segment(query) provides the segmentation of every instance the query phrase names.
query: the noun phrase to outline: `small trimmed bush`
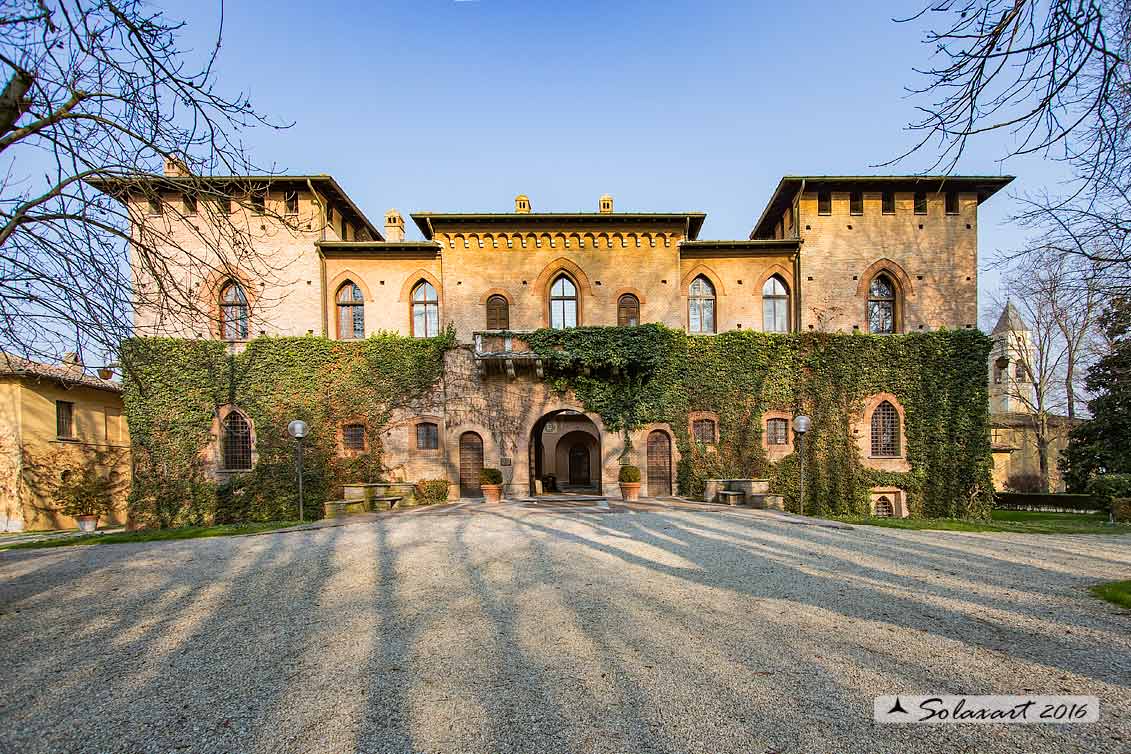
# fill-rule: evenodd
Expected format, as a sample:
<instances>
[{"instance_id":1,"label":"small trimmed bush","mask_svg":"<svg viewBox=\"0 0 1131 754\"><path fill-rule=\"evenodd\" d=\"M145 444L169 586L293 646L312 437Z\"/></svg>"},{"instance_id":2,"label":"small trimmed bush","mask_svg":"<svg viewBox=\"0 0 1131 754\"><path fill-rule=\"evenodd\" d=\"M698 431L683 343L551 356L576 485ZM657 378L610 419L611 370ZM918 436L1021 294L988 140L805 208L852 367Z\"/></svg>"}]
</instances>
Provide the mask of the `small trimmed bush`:
<instances>
[{"instance_id":1,"label":"small trimmed bush","mask_svg":"<svg viewBox=\"0 0 1131 754\"><path fill-rule=\"evenodd\" d=\"M639 483L641 480L641 474L640 470L637 466L629 465L624 465L620 467L618 478L619 482L626 483Z\"/></svg>"},{"instance_id":2,"label":"small trimmed bush","mask_svg":"<svg viewBox=\"0 0 1131 754\"><path fill-rule=\"evenodd\" d=\"M480 484L487 485L498 485L502 484L503 480L502 472L496 468L483 468L480 472L479 478Z\"/></svg>"},{"instance_id":3,"label":"small trimmed bush","mask_svg":"<svg viewBox=\"0 0 1131 754\"><path fill-rule=\"evenodd\" d=\"M108 477L89 467L64 471L64 479L59 483L55 496L55 501L64 515L74 517L88 515L102 517L110 513L113 508L112 486Z\"/></svg>"},{"instance_id":4,"label":"small trimmed bush","mask_svg":"<svg viewBox=\"0 0 1131 754\"><path fill-rule=\"evenodd\" d=\"M449 484L447 480L443 479L430 479L417 482L416 487L416 504L425 505L447 502Z\"/></svg>"}]
</instances>

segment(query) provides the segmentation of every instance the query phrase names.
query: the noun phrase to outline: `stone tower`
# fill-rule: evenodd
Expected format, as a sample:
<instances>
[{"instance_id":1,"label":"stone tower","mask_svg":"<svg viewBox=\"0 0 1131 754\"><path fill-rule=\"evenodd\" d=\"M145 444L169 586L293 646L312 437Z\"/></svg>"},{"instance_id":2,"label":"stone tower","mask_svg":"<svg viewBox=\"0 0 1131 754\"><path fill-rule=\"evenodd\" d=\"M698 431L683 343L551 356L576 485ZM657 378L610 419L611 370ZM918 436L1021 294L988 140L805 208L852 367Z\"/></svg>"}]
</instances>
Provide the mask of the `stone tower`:
<instances>
[{"instance_id":1,"label":"stone tower","mask_svg":"<svg viewBox=\"0 0 1131 754\"><path fill-rule=\"evenodd\" d=\"M1029 411L1033 393L1032 379L1028 369L1035 357L1030 331L1014 306L1008 302L991 333L993 344L989 359L989 389L991 414L1024 413Z\"/></svg>"}]
</instances>

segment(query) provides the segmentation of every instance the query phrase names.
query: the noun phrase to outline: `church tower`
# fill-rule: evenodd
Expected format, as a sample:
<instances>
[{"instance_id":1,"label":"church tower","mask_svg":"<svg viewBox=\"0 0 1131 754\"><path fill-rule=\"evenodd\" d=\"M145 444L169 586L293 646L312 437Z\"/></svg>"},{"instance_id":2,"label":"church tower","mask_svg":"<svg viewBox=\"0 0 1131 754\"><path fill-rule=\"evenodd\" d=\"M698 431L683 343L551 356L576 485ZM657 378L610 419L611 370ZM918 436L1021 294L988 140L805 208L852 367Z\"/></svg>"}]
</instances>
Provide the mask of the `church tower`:
<instances>
[{"instance_id":1,"label":"church tower","mask_svg":"<svg viewBox=\"0 0 1131 754\"><path fill-rule=\"evenodd\" d=\"M1013 304L1009 301L1003 310L991 334L993 345L989 359L989 389L991 414L1020 413L1029 412L1033 394L1032 378L1028 374L1035 355L1031 339L1031 333Z\"/></svg>"}]
</instances>

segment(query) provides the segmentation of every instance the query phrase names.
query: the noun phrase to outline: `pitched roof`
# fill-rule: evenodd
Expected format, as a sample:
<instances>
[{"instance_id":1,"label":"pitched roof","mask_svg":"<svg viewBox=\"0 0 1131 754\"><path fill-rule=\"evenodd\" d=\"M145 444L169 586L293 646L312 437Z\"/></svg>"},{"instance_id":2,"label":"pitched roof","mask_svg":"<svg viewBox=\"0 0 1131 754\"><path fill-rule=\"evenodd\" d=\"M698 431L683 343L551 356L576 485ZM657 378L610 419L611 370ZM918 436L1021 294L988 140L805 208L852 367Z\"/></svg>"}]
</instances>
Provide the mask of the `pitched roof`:
<instances>
[{"instance_id":1,"label":"pitched roof","mask_svg":"<svg viewBox=\"0 0 1131 754\"><path fill-rule=\"evenodd\" d=\"M50 365L30 360L0 351L0 375L52 380L67 385L88 387L121 394L122 388L119 383L101 379L94 375L88 374L82 366L66 364Z\"/></svg>"},{"instance_id":2,"label":"pitched roof","mask_svg":"<svg viewBox=\"0 0 1131 754\"><path fill-rule=\"evenodd\" d=\"M991 332L991 335L995 335L1010 332L1023 332L1028 329L1026 325L1018 312L1011 302L1007 303L1001 314L997 323Z\"/></svg>"}]
</instances>

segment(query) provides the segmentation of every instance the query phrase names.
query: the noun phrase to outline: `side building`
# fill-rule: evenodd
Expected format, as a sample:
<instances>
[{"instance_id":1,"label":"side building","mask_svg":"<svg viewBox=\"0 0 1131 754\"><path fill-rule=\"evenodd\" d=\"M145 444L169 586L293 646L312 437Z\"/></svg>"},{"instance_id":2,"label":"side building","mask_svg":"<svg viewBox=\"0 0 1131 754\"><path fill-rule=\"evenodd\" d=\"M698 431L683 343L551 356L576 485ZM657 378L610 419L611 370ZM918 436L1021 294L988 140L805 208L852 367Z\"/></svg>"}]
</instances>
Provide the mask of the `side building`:
<instances>
[{"instance_id":1,"label":"side building","mask_svg":"<svg viewBox=\"0 0 1131 754\"><path fill-rule=\"evenodd\" d=\"M127 424L124 418L121 388L117 383L88 373L75 355L70 353L61 365L45 365L0 352L0 478L0 531L27 531L77 527L76 521L60 512L55 493L65 475L92 472L106 477L111 483L115 505L114 513L100 522L105 525L126 523L126 499L130 483L130 444Z\"/></svg>"}]
</instances>

